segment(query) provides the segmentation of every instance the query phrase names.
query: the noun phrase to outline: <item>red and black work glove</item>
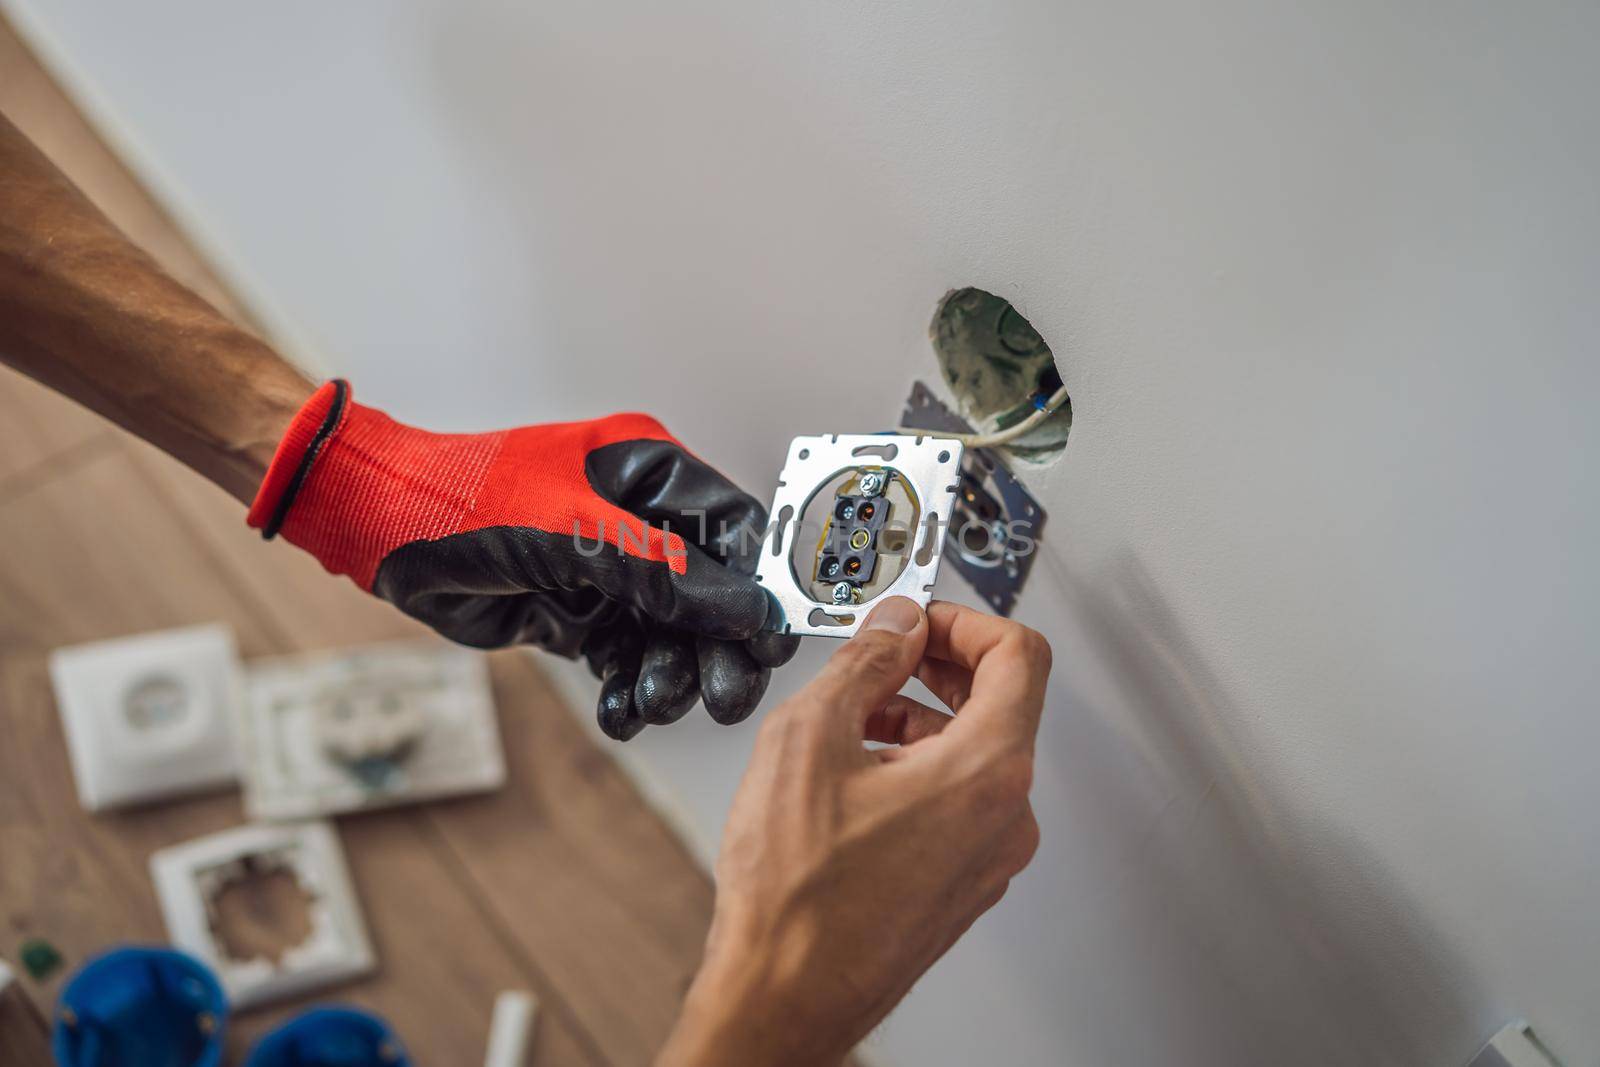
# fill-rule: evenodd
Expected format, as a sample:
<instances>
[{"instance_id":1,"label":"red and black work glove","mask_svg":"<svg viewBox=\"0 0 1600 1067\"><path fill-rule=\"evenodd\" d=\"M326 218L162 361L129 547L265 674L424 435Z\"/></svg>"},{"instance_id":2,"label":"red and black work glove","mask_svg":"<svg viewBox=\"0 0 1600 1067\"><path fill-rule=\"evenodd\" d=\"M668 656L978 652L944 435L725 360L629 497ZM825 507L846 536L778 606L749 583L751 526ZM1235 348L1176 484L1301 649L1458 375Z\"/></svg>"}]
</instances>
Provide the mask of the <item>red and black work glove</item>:
<instances>
[{"instance_id":1,"label":"red and black work glove","mask_svg":"<svg viewBox=\"0 0 1600 1067\"><path fill-rule=\"evenodd\" d=\"M687 451L655 420L640 413L478 434L436 434L404 425L353 401L345 381L323 385L300 410L281 442L247 518L268 539L278 534L311 553L331 572L343 574L456 642L486 648L527 642L571 658L583 654L602 683L598 717L607 735L625 741L648 725L675 722L701 697L713 719L727 725L748 717L765 691L771 669L792 657L798 639L764 630L771 598L752 578L767 517L762 505Z\"/></svg>"}]
</instances>

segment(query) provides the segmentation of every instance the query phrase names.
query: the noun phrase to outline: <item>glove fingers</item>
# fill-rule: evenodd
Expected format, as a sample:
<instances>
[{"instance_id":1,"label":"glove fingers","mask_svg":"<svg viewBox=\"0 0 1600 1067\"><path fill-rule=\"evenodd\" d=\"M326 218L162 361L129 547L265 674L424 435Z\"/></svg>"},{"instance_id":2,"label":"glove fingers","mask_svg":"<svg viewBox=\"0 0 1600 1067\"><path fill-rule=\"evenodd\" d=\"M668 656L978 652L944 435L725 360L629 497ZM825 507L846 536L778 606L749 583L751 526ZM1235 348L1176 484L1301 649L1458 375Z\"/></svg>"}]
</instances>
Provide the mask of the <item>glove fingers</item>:
<instances>
[{"instance_id":1,"label":"glove fingers","mask_svg":"<svg viewBox=\"0 0 1600 1067\"><path fill-rule=\"evenodd\" d=\"M633 695L634 705L642 721L650 725L666 725L681 719L694 705L699 696L698 665L694 639L690 634L657 626L647 634Z\"/></svg>"},{"instance_id":2,"label":"glove fingers","mask_svg":"<svg viewBox=\"0 0 1600 1067\"><path fill-rule=\"evenodd\" d=\"M606 679L602 684L597 710L597 720L602 731L609 737L618 741L627 741L643 730L647 724L639 715L633 700L633 688L636 681L635 673L619 670Z\"/></svg>"},{"instance_id":3,"label":"glove fingers","mask_svg":"<svg viewBox=\"0 0 1600 1067\"><path fill-rule=\"evenodd\" d=\"M761 630L745 642L745 649L756 663L763 667L774 668L784 665L795 655L800 643L799 635L782 634L769 630Z\"/></svg>"},{"instance_id":4,"label":"glove fingers","mask_svg":"<svg viewBox=\"0 0 1600 1067\"><path fill-rule=\"evenodd\" d=\"M618 621L593 633L583 649L591 669L602 681L597 708L597 719L600 727L607 736L620 741L628 740L643 730L646 724L640 715L634 701L634 689L638 678L644 645L643 634L636 617L629 613Z\"/></svg>"},{"instance_id":5,"label":"glove fingers","mask_svg":"<svg viewBox=\"0 0 1600 1067\"><path fill-rule=\"evenodd\" d=\"M771 671L754 660L743 642L726 641L703 637L698 640L698 658L701 696L712 719L722 725L732 725L748 717L759 703L766 690Z\"/></svg>"}]
</instances>

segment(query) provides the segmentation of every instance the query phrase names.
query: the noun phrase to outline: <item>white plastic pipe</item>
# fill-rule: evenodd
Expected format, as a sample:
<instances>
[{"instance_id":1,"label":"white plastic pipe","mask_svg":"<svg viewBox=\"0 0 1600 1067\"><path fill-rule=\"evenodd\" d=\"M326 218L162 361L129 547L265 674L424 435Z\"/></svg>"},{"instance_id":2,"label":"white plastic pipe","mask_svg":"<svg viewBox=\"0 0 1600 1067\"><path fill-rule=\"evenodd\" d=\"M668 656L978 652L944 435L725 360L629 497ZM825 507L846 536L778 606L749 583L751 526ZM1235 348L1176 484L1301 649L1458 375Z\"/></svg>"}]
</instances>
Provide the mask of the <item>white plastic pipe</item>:
<instances>
[{"instance_id":1,"label":"white plastic pipe","mask_svg":"<svg viewBox=\"0 0 1600 1067\"><path fill-rule=\"evenodd\" d=\"M484 1067L523 1067L536 1018L537 1000L531 993L524 991L505 991L496 996Z\"/></svg>"}]
</instances>

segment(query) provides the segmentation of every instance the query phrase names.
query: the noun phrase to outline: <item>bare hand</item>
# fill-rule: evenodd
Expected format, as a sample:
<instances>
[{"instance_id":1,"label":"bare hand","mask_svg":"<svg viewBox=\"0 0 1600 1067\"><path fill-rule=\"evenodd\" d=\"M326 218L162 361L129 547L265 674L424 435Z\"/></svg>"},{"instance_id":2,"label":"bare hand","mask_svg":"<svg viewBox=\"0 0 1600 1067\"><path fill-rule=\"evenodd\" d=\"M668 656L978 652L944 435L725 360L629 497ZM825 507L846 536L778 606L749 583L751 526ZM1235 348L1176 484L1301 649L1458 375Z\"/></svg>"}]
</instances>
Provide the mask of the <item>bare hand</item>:
<instances>
[{"instance_id":1,"label":"bare hand","mask_svg":"<svg viewBox=\"0 0 1600 1067\"><path fill-rule=\"evenodd\" d=\"M981 914L996 904L1036 851L1039 832L1028 800L1035 740L1051 658L1048 642L1027 627L947 603L933 603L926 616L911 602L897 597L881 606L807 687L768 715L734 802L716 870L717 899L706 956L660 1064L816 1064L840 1061ZM957 715L953 717L897 693L913 672ZM863 739L899 746L868 750Z\"/></svg>"}]
</instances>

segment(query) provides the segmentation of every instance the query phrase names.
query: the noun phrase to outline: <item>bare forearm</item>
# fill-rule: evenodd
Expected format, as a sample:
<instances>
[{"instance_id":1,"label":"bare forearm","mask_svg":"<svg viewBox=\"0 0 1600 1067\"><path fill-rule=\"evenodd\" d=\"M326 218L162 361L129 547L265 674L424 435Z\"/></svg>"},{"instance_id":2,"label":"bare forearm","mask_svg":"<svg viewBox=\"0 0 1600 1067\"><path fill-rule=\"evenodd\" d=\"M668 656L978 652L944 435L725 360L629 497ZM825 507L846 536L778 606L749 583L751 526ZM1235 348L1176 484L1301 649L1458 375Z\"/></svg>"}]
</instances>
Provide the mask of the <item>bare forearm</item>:
<instances>
[{"instance_id":1,"label":"bare forearm","mask_svg":"<svg viewBox=\"0 0 1600 1067\"><path fill-rule=\"evenodd\" d=\"M120 233L10 122L0 115L0 360L91 408L175 456L243 501L250 501L285 425L312 389L311 382L264 343L236 325L168 275Z\"/></svg>"},{"instance_id":2,"label":"bare forearm","mask_svg":"<svg viewBox=\"0 0 1600 1067\"><path fill-rule=\"evenodd\" d=\"M743 980L738 974L726 974L713 966L702 971L691 985L683 1010L666 1044L655 1061L655 1067L736 1067L757 1063L772 1067L829 1067L845 1060L849 1043L839 1041L836 1034L812 1028L786 1010L785 1001L770 988Z\"/></svg>"}]
</instances>

